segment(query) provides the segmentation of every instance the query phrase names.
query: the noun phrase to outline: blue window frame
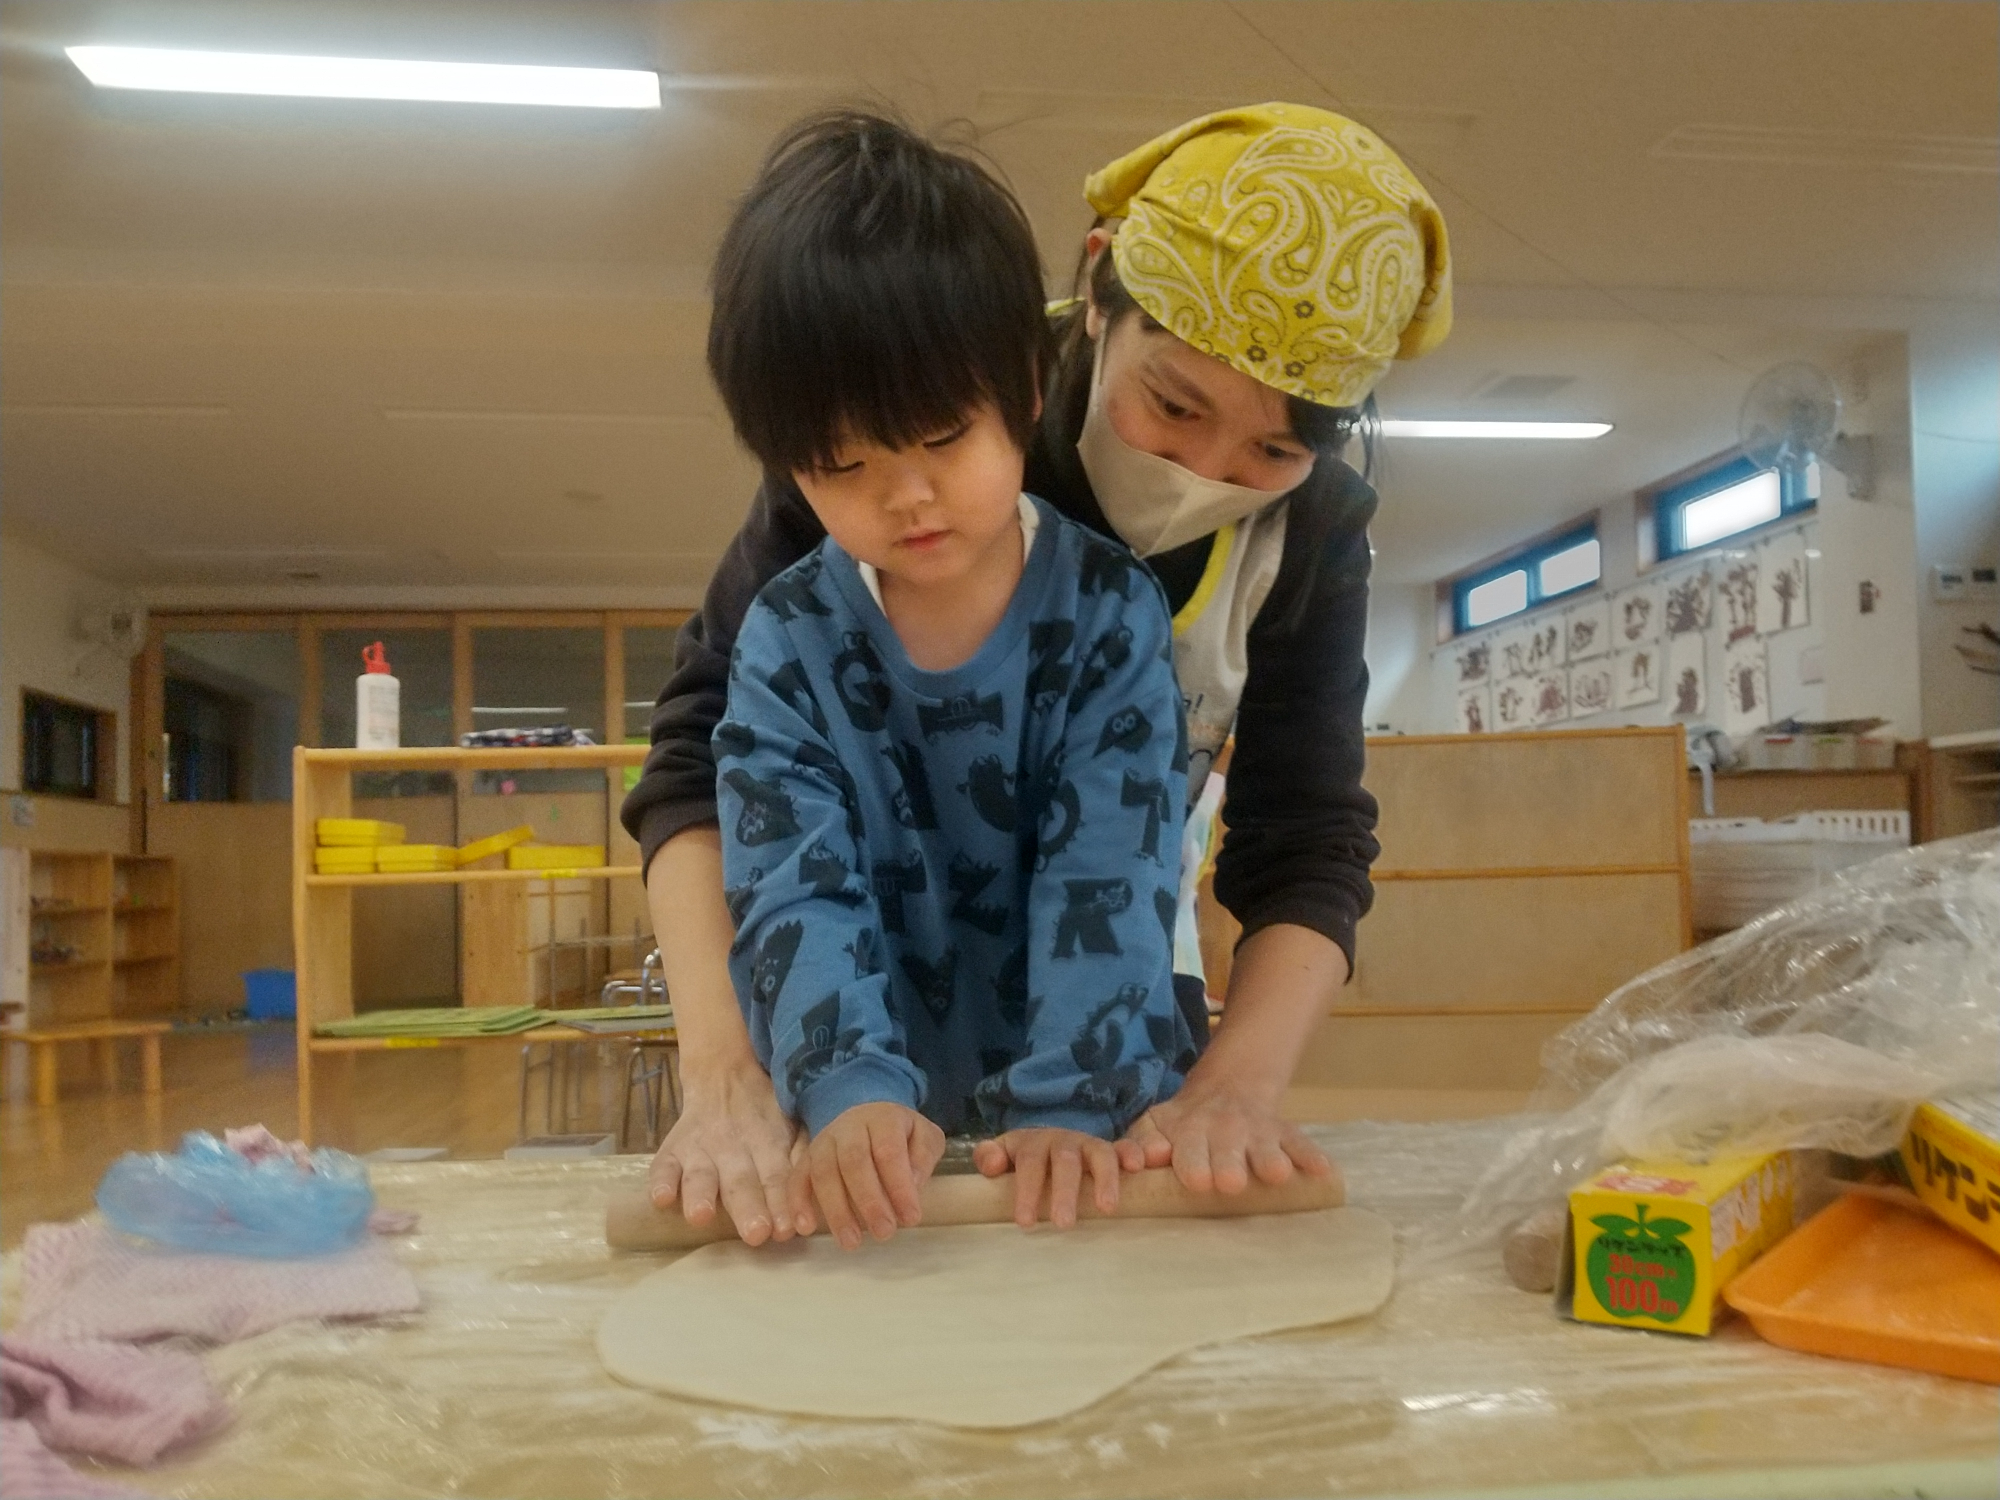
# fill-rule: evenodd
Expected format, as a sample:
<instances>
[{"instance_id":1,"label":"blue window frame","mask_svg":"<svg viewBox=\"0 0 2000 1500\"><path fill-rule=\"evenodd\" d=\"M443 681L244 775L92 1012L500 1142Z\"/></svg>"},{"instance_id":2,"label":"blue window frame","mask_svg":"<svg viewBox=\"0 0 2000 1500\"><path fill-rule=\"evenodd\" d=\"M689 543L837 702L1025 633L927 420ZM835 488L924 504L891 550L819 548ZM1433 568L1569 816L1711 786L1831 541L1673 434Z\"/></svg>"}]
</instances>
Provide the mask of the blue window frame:
<instances>
[{"instance_id":1,"label":"blue window frame","mask_svg":"<svg viewBox=\"0 0 2000 1500\"><path fill-rule=\"evenodd\" d=\"M1461 635L1595 585L1601 577L1601 556L1596 520L1524 549L1451 583L1454 632Z\"/></svg>"},{"instance_id":2,"label":"blue window frame","mask_svg":"<svg viewBox=\"0 0 2000 1500\"><path fill-rule=\"evenodd\" d=\"M1708 547L1762 526L1774 524L1816 507L1818 491L1816 465L1771 467L1740 456L1657 494L1653 502L1657 560L1663 561Z\"/></svg>"}]
</instances>

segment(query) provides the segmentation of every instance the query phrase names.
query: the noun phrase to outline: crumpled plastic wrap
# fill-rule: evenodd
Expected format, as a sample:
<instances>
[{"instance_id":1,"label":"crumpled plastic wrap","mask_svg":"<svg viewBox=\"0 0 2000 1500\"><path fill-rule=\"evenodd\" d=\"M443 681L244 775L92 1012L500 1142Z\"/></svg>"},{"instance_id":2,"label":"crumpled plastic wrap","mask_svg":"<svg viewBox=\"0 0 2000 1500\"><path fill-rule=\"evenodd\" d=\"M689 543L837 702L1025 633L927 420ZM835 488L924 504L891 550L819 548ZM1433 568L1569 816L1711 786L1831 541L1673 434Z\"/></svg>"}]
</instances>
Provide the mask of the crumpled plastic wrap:
<instances>
[{"instance_id":1,"label":"crumpled plastic wrap","mask_svg":"<svg viewBox=\"0 0 2000 1500\"><path fill-rule=\"evenodd\" d=\"M610 1253L601 1241L605 1196L643 1181L644 1161L631 1157L567 1163L479 1162L374 1166L379 1200L423 1213L422 1230L395 1247L422 1289L422 1313L392 1324L294 1325L209 1352L208 1367L236 1413L228 1432L152 1470L102 1472L153 1493L183 1497L388 1497L930 1496L1209 1496L1379 1494L1519 1487L1526 1493L1606 1493L1607 1483L1701 1474L1681 1491L1749 1493L1735 1471L1810 1468L1811 1478L1755 1494L1959 1493L1989 1482L2000 1443L1991 1388L1919 1374L1797 1355L1765 1345L1739 1323L1704 1341L1591 1327L1558 1320L1546 1300L1513 1291L1489 1257L1420 1266L1413 1252L1445 1229L1472 1180L1516 1122L1312 1127L1310 1133L1342 1161L1352 1202L1388 1217L1399 1233L1398 1289L1371 1319L1190 1351L1068 1419L1010 1432L967 1432L918 1423L808 1420L693 1402L619 1385L598 1364L593 1337L607 1306L667 1258ZM18 1295L18 1254L0 1274L0 1317Z\"/></svg>"},{"instance_id":2,"label":"crumpled plastic wrap","mask_svg":"<svg viewBox=\"0 0 2000 1500\"><path fill-rule=\"evenodd\" d=\"M1454 1241L1483 1241L1553 1201L1601 1167L1628 1157L1689 1161L1802 1146L1870 1157L1895 1148L1919 1102L1968 1088L1993 1088L2000 1049L2000 830L1902 850L1842 873L1832 884L1653 969L1627 984L1546 1044L1542 1080L1527 1109L1535 1118L1507 1142L1462 1205Z\"/></svg>"}]
</instances>

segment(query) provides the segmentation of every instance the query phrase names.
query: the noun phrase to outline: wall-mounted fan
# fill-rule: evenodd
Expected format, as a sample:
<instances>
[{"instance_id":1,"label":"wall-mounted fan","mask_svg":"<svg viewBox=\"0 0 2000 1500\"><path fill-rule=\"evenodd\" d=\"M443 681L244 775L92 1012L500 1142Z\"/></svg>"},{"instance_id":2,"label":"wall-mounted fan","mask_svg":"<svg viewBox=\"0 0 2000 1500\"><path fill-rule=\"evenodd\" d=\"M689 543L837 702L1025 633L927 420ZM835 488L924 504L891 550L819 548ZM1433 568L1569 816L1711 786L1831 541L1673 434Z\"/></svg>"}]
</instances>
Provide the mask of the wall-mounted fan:
<instances>
[{"instance_id":1,"label":"wall-mounted fan","mask_svg":"<svg viewBox=\"0 0 2000 1500\"><path fill-rule=\"evenodd\" d=\"M1744 452L1760 463L1787 470L1802 470L1815 460L1829 464L1844 476L1850 497L1864 501L1874 496L1876 474L1873 437L1845 434L1839 430L1842 402L1836 385L1824 371L1804 362L1786 362L1768 369L1752 383L1740 411L1740 435Z\"/></svg>"}]
</instances>

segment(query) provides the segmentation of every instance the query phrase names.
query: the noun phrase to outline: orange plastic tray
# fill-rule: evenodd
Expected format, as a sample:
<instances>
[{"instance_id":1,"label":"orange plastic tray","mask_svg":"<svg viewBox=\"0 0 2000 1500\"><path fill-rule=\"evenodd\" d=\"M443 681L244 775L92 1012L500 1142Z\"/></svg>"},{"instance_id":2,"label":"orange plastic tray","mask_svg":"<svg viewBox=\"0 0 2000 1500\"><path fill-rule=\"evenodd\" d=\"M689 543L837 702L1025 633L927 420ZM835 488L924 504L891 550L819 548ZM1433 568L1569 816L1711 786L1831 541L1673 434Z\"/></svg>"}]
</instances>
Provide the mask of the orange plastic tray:
<instances>
[{"instance_id":1,"label":"orange plastic tray","mask_svg":"<svg viewBox=\"0 0 2000 1500\"><path fill-rule=\"evenodd\" d=\"M1787 1348L1846 1359L1918 1369L2000 1385L2000 1256L1927 1215L1863 1195L1849 1195L1830 1205L1731 1281L1723 1296L1767 1341Z\"/></svg>"}]
</instances>

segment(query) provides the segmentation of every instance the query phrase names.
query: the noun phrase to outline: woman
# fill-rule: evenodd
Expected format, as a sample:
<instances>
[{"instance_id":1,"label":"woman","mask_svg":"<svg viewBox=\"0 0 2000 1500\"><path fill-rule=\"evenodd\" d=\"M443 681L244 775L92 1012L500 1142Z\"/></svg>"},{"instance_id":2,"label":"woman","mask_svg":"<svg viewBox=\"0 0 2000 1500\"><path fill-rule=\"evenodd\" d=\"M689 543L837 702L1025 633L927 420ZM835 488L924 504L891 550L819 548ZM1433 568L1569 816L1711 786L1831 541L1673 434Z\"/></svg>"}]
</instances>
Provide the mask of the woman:
<instances>
[{"instance_id":1,"label":"woman","mask_svg":"<svg viewBox=\"0 0 2000 1500\"><path fill-rule=\"evenodd\" d=\"M1369 906L1375 801L1361 788L1370 487L1342 457L1390 363L1431 349L1451 325L1446 229L1431 197L1380 139L1352 120L1301 105L1270 104L1207 115L1159 138L1087 179L1084 192L1100 218L1083 246L1082 299L1055 314L1056 356L1027 473L1027 489L1149 559L1175 612L1175 663L1188 708L1192 792L1229 735L1236 737L1215 894L1244 926L1220 1023L1180 1094L1140 1118L1119 1151L1127 1166L1170 1166L1191 1190L1228 1192L1330 1170L1324 1156L1278 1111L1308 1033L1351 973L1355 924ZM817 545L822 533L789 479L769 475L679 643L676 669L655 710L652 753L622 817L641 844L649 899L679 1029L685 1109L654 1160L653 1198L704 1224L721 1204L750 1244L793 1233L784 1193L796 1141L752 1052L727 972L732 926L723 896L709 735L725 709L729 653L745 611L765 582ZM1056 1189L1073 1191L1080 1163L1050 1163Z\"/></svg>"}]
</instances>

